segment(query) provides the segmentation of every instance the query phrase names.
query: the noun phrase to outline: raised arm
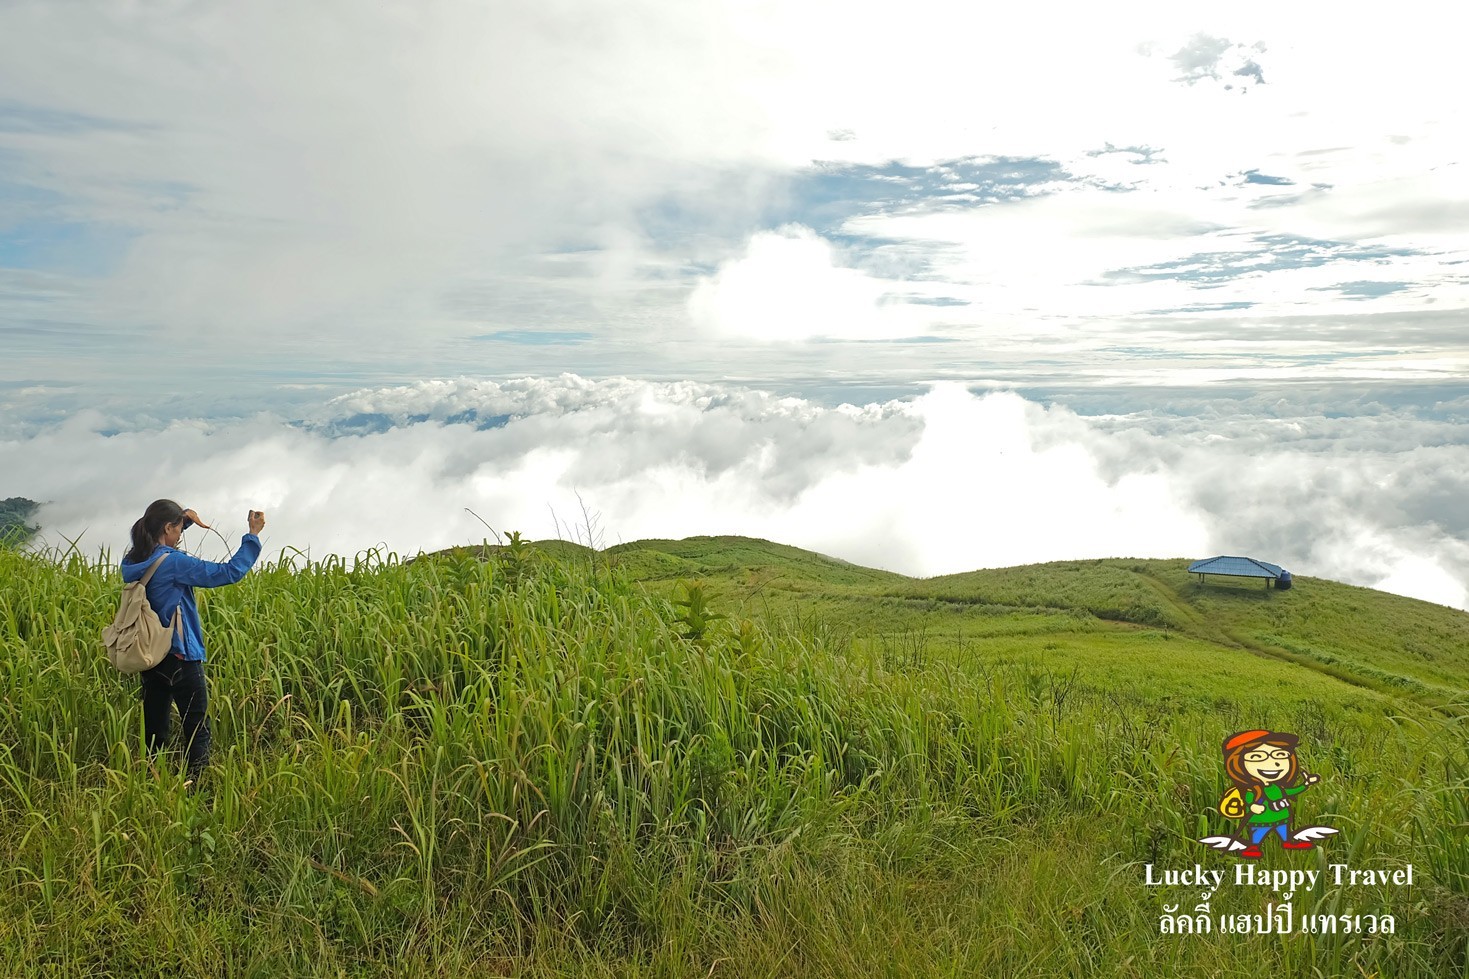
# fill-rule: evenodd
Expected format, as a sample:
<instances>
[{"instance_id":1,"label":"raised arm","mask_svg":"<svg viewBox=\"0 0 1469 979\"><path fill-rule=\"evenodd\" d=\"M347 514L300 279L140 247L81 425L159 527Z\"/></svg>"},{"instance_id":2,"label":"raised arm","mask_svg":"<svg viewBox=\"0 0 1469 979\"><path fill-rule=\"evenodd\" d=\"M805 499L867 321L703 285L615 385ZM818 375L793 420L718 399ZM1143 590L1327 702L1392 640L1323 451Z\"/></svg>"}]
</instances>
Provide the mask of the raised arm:
<instances>
[{"instance_id":1,"label":"raised arm","mask_svg":"<svg viewBox=\"0 0 1469 979\"><path fill-rule=\"evenodd\" d=\"M217 587L235 583L242 579L258 558L261 551L261 542L256 534L247 534L242 537L241 545L227 562L209 562L178 551L172 555L168 563L172 565L173 576L182 584L197 587Z\"/></svg>"}]
</instances>

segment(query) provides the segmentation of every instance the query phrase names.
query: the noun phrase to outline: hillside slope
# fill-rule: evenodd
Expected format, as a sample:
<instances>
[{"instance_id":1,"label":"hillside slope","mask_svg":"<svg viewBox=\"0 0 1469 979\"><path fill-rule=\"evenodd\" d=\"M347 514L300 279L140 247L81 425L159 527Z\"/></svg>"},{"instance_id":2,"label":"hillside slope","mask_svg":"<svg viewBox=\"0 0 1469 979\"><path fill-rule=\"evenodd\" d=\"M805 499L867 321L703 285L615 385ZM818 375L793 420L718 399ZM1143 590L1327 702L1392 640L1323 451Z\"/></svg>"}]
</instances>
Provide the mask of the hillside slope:
<instances>
[{"instance_id":1,"label":"hillside slope","mask_svg":"<svg viewBox=\"0 0 1469 979\"><path fill-rule=\"evenodd\" d=\"M1305 578L1291 593L1193 586L1178 562L1084 561L916 580L762 541L701 538L627 544L605 552L555 543L257 567L237 585L198 593L208 644L213 758L203 783L186 788L176 754L142 756L136 679L113 672L97 647L121 585L109 561L0 549L0 975L585 976L711 977L1388 975L1416 979L1465 974L1469 917L1469 721L1427 698L1463 688L1463 614ZM1253 727L1299 734L1299 761L1320 780L1292 804L1301 818L1340 831L1311 853L1270 846L1255 866L1274 872L1341 865L1390 873L1361 886L1295 888L1296 917L1393 916L1392 935L1162 934L1168 907L1196 905L1198 887L1147 884L1149 868L1231 870L1243 863L1200 842L1237 826L1222 816L1221 739ZM1226 885L1208 898L1220 923L1279 904L1279 889Z\"/></svg>"},{"instance_id":2,"label":"hillside slope","mask_svg":"<svg viewBox=\"0 0 1469 979\"><path fill-rule=\"evenodd\" d=\"M1063 668L1093 666L1061 651L1060 635L1102 653L1110 645L1100 635L1128 635L1141 652L1157 641L1191 642L1199 661L1237 670L1265 670L1260 658L1297 666L1356 687L1431 706L1451 709L1469 704L1469 612L1310 576L1296 576L1294 589L1281 592L1250 582L1213 579L1202 585L1185 571L1189 561L1115 559L1059 562L918 579L859 566L785 545L738 536L670 541L637 541L607 549L631 574L657 588L671 579L697 580L744 615L779 616L800 608L841 626L857 639L889 643L922 641L927 647L963 642L975 651L986 648L985 640L1003 636L1007 658L1026 657ZM1119 675L1110 667L1087 670L1101 680Z\"/></svg>"}]
</instances>

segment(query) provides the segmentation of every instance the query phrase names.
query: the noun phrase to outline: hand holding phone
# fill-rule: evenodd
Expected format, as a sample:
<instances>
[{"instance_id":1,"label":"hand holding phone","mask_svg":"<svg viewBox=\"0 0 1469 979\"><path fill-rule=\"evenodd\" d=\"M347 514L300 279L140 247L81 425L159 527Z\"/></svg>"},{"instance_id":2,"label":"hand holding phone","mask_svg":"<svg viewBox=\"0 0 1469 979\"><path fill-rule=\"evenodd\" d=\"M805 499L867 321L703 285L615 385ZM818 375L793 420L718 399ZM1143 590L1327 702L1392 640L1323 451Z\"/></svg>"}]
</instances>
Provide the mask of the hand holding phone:
<instances>
[{"instance_id":1,"label":"hand holding phone","mask_svg":"<svg viewBox=\"0 0 1469 979\"><path fill-rule=\"evenodd\" d=\"M263 511L257 511L252 509L248 513L248 518L249 533L258 535L265 525L265 515Z\"/></svg>"}]
</instances>

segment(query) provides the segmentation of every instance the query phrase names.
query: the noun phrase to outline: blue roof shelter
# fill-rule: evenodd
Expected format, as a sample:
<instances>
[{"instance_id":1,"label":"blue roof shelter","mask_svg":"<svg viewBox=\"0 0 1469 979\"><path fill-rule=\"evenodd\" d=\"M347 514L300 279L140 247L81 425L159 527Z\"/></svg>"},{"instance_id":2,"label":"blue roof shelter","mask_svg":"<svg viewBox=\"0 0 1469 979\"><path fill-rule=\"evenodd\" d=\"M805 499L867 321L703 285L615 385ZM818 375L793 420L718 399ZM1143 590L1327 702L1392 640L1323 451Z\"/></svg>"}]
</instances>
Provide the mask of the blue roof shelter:
<instances>
[{"instance_id":1,"label":"blue roof shelter","mask_svg":"<svg viewBox=\"0 0 1469 979\"><path fill-rule=\"evenodd\" d=\"M1201 585L1206 575L1257 578L1267 579L1266 588L1272 581L1277 589L1289 589L1292 580L1289 572L1277 565L1247 557L1233 556L1220 556L1197 561L1189 566L1188 572L1199 575Z\"/></svg>"}]
</instances>

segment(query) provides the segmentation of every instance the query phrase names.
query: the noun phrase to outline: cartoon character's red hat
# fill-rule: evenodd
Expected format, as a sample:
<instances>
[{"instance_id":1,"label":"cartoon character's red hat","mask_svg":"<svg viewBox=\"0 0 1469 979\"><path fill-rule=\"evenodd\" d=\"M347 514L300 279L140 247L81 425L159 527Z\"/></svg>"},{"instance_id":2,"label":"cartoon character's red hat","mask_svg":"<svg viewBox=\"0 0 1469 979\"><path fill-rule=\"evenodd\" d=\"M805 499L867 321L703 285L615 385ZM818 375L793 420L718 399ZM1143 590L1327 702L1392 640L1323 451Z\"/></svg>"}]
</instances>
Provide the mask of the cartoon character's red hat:
<instances>
[{"instance_id":1,"label":"cartoon character's red hat","mask_svg":"<svg viewBox=\"0 0 1469 979\"><path fill-rule=\"evenodd\" d=\"M1298 736L1287 733L1273 732L1266 730L1249 730L1234 734L1225 739L1222 750L1227 754L1239 747L1256 742L1263 743L1267 742L1293 748L1298 744Z\"/></svg>"}]
</instances>

